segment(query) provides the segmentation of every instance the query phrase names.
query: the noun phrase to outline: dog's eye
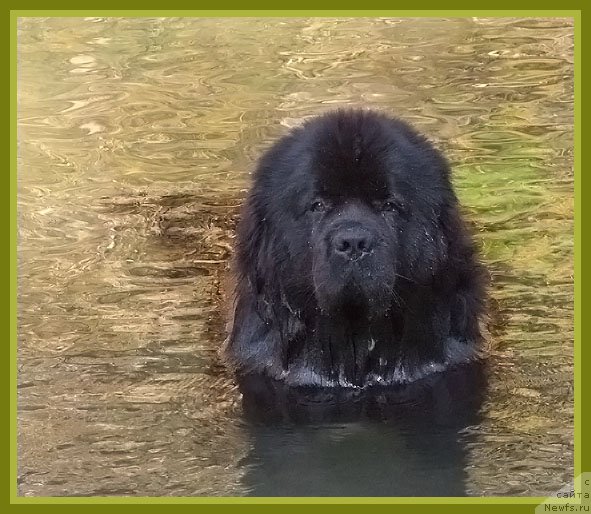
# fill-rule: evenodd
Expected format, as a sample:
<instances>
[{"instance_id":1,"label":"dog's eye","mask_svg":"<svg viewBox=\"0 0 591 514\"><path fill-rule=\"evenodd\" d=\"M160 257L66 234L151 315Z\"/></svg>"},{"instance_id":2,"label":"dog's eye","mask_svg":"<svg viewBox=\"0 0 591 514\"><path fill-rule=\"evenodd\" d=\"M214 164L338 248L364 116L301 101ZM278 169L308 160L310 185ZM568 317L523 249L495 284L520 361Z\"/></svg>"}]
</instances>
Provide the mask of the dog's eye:
<instances>
[{"instance_id":1,"label":"dog's eye","mask_svg":"<svg viewBox=\"0 0 591 514\"><path fill-rule=\"evenodd\" d=\"M385 201L382 205L381 209L388 212L395 211L399 209L399 205L393 201Z\"/></svg>"},{"instance_id":2,"label":"dog's eye","mask_svg":"<svg viewBox=\"0 0 591 514\"><path fill-rule=\"evenodd\" d=\"M403 216L407 216L407 210L405 205L403 201L398 199L390 199L384 201L376 207L384 213L396 213Z\"/></svg>"},{"instance_id":3,"label":"dog's eye","mask_svg":"<svg viewBox=\"0 0 591 514\"><path fill-rule=\"evenodd\" d=\"M310 209L313 212L323 212L326 208L326 206L324 202L318 200L316 201L315 201L311 204Z\"/></svg>"}]
</instances>

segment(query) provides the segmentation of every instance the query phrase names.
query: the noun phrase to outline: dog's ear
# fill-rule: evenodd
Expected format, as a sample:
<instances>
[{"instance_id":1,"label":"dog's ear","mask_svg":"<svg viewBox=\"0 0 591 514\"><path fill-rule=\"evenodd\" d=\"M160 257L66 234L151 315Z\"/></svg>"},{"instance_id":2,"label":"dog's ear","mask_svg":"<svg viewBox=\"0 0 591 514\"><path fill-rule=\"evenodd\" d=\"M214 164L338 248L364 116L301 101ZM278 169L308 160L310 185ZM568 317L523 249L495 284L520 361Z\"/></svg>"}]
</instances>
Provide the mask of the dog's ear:
<instances>
[{"instance_id":1,"label":"dog's ear","mask_svg":"<svg viewBox=\"0 0 591 514\"><path fill-rule=\"evenodd\" d=\"M445 251L439 254L437 283L440 289L446 291L447 304L450 311L450 335L459 341L469 342L478 345L486 335L483 322L486 310L487 287L489 282L489 275L479 261L475 244L470 231L461 214L457 204L446 205L439 217L439 227L442 242L440 247L444 247Z\"/></svg>"},{"instance_id":2,"label":"dog's ear","mask_svg":"<svg viewBox=\"0 0 591 514\"><path fill-rule=\"evenodd\" d=\"M273 244L273 238L271 234L271 228L264 211L264 207L255 196L251 195L247 200L242 212L242 217L238 227L237 236L235 268L238 276L237 291L238 296L252 296L257 303L255 310L267 322L272 314L269 310L273 302L272 294L277 289L273 282L279 279L269 271L275 268Z\"/></svg>"},{"instance_id":3,"label":"dog's ear","mask_svg":"<svg viewBox=\"0 0 591 514\"><path fill-rule=\"evenodd\" d=\"M481 343L487 338L486 315L487 290L490 283L490 276L485 267L480 263L476 246L471 231L462 217L458 208L449 211L443 227L447 239L449 250L445 270L451 270L447 274L454 278L455 296L450 299L452 334L456 339L470 341L476 344Z\"/></svg>"},{"instance_id":4,"label":"dog's ear","mask_svg":"<svg viewBox=\"0 0 591 514\"><path fill-rule=\"evenodd\" d=\"M277 323L278 313L274 311L280 304L277 294L279 278L271 271L276 267L273 261L273 241L265 214L257 205L257 200L251 193L242 210L242 217L238 227L234 268L236 282L233 313L229 335L223 350L226 360L234 369L243 373L260 372L264 371L271 376L277 377L281 376L283 355L281 325Z\"/></svg>"}]
</instances>

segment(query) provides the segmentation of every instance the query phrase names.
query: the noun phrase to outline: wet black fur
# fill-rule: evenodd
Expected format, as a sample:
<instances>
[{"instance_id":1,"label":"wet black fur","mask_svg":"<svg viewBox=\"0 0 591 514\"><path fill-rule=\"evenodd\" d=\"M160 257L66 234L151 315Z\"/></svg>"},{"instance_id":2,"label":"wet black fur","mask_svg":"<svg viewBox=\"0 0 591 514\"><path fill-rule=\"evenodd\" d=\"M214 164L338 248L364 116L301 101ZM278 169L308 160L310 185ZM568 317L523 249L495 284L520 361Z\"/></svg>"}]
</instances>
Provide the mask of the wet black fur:
<instances>
[{"instance_id":1,"label":"wet black fur","mask_svg":"<svg viewBox=\"0 0 591 514\"><path fill-rule=\"evenodd\" d=\"M451 186L449 166L440 153L422 136L404 122L369 110L337 111L310 120L275 143L260 159L238 229L235 262L236 281L233 325L225 349L226 358L240 374L261 373L293 385L356 386L410 382L453 365L477 359L482 345L481 321L484 314L486 275L476 256L473 242L459 211L457 198ZM359 242L360 256L342 252L350 246L347 241Z\"/></svg>"}]
</instances>

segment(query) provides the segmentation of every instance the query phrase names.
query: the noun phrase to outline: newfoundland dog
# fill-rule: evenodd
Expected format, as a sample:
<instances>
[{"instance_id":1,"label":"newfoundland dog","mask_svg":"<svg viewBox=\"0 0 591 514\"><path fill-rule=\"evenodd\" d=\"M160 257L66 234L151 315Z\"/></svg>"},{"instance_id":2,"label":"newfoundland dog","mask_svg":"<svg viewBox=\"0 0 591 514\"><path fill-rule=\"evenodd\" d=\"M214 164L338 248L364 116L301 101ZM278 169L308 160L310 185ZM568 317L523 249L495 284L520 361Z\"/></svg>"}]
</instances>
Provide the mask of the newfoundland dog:
<instances>
[{"instance_id":1,"label":"newfoundland dog","mask_svg":"<svg viewBox=\"0 0 591 514\"><path fill-rule=\"evenodd\" d=\"M294 386L331 386L358 387L407 383L480 357L483 342L481 323L484 313L486 274L476 257L474 245L459 210L446 160L432 145L405 122L369 110L336 111L307 121L274 144L260 159L238 229L235 264L236 286L232 328L224 349L227 362L241 375L262 374Z\"/></svg>"}]
</instances>

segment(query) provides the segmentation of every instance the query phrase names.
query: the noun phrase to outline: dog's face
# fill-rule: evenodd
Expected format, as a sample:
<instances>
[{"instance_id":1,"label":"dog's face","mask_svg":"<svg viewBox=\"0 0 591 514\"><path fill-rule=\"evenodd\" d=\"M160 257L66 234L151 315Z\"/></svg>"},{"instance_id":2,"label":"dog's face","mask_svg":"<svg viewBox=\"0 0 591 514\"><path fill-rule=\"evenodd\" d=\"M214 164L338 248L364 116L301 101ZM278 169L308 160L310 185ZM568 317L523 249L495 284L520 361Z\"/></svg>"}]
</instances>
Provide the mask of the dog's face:
<instances>
[{"instance_id":1,"label":"dog's face","mask_svg":"<svg viewBox=\"0 0 591 514\"><path fill-rule=\"evenodd\" d=\"M316 298L322 311L342 311L351 316L371 316L372 313L381 312L389 307L395 282L397 265L395 257L396 239L395 231L388 227L373 210L364 203L352 200L329 208L330 203L326 202L327 215L321 220L319 215L311 236L312 254L312 275Z\"/></svg>"},{"instance_id":2,"label":"dog's face","mask_svg":"<svg viewBox=\"0 0 591 514\"><path fill-rule=\"evenodd\" d=\"M334 127L318 125L306 128L308 144L299 148L297 165L289 176L277 177L273 184L274 196L265 200L273 203L276 211L269 218L281 221L276 228L288 250L287 275L282 280L292 292L311 290L320 309L327 313L344 313L348 316L370 317L385 313L397 300L396 285L401 278L420 283L422 273L432 271L446 249L439 223L442 204L451 193L440 168L446 164L425 141L405 126L390 127L379 119L361 119L354 120L358 127L340 126L332 120ZM344 118L343 123L351 123L350 118Z\"/></svg>"},{"instance_id":3,"label":"dog's face","mask_svg":"<svg viewBox=\"0 0 591 514\"><path fill-rule=\"evenodd\" d=\"M387 173L373 158L363 162L361 156L347 168L343 162L326 162L318 161L314 162L315 180L307 199L310 249L312 256L312 276L316 298L321 309L329 312L344 311L349 315L365 316L382 312L390 306L398 268L397 248L407 213L404 199L395 195Z\"/></svg>"}]
</instances>

